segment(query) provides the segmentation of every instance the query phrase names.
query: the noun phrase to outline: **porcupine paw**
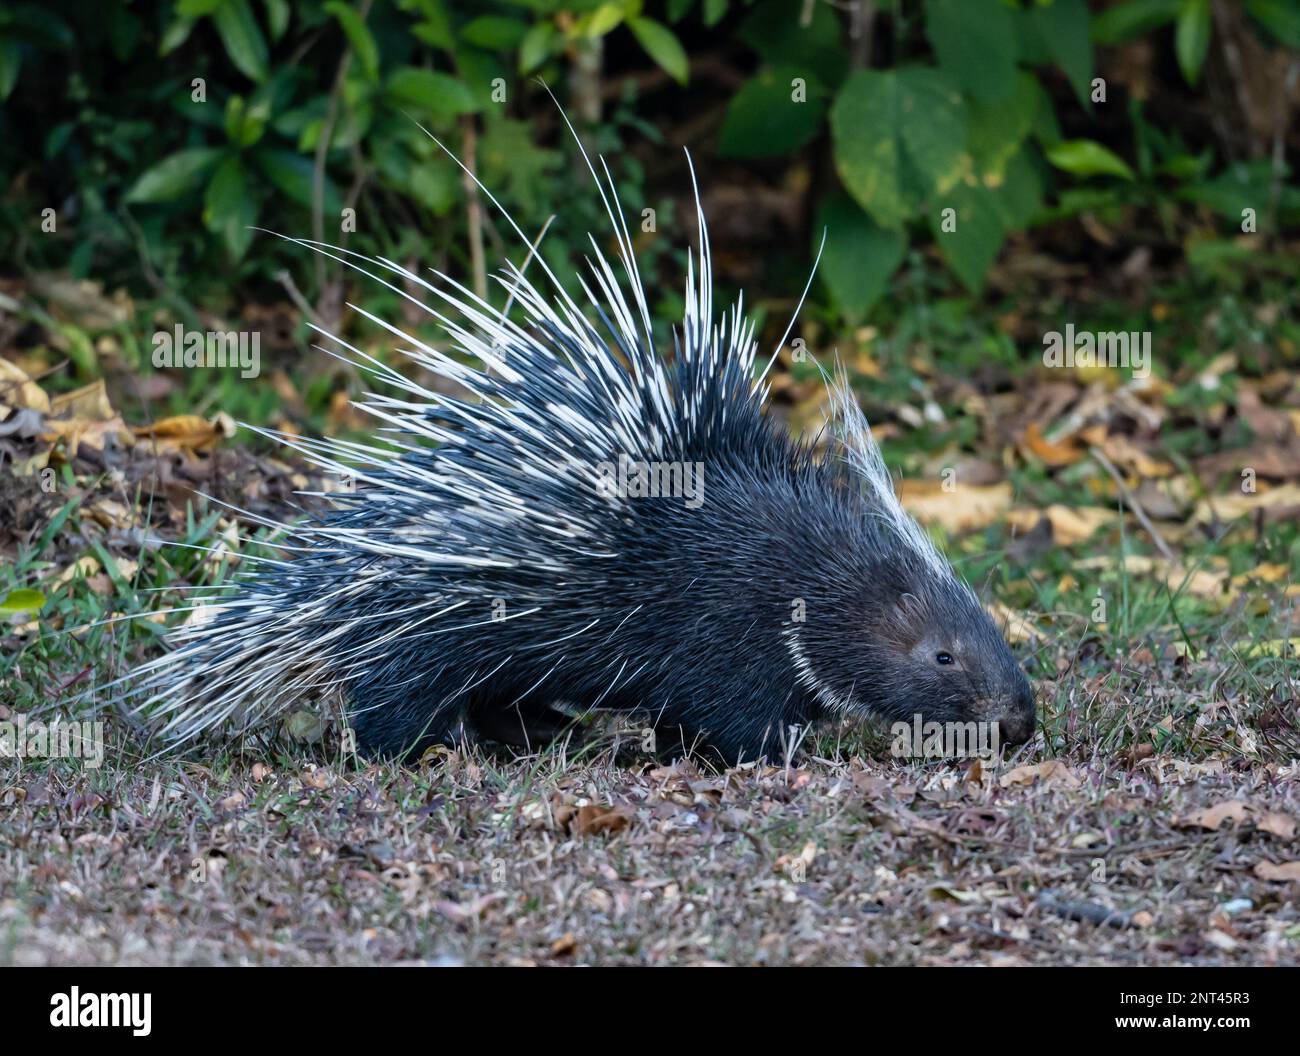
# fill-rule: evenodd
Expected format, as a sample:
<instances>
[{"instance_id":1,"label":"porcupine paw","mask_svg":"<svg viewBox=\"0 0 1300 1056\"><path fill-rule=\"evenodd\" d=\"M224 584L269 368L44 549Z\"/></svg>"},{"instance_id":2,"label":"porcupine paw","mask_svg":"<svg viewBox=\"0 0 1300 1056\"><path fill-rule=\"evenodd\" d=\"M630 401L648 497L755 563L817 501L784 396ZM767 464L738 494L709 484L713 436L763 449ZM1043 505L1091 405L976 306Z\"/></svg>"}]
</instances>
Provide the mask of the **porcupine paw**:
<instances>
[{"instance_id":1,"label":"porcupine paw","mask_svg":"<svg viewBox=\"0 0 1300 1056\"><path fill-rule=\"evenodd\" d=\"M477 706L470 712L470 723L475 732L483 739L534 752L559 737L574 721L571 717L548 705L515 705L503 707L485 703Z\"/></svg>"},{"instance_id":2,"label":"porcupine paw","mask_svg":"<svg viewBox=\"0 0 1300 1056\"><path fill-rule=\"evenodd\" d=\"M363 757L393 759L407 762L417 760L429 748L439 744L454 747L474 739L459 713L419 717L389 714L381 710L358 712L352 716L350 723L356 737L356 749Z\"/></svg>"}]
</instances>

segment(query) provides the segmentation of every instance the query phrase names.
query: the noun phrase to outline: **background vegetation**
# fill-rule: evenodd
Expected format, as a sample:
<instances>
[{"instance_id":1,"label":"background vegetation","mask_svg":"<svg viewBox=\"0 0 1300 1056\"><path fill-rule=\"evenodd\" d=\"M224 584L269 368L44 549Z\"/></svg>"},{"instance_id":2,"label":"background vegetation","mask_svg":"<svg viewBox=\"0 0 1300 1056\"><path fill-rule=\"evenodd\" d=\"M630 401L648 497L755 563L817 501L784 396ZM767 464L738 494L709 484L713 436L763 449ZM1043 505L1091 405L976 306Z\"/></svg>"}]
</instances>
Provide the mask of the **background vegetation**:
<instances>
[{"instance_id":1,"label":"background vegetation","mask_svg":"<svg viewBox=\"0 0 1300 1056\"><path fill-rule=\"evenodd\" d=\"M552 87L589 146L611 157L627 210L657 209L657 236L643 239L657 296L670 311L692 225L681 144L695 152L717 231L723 285L745 285L760 306L798 290L823 230L829 234L810 313L834 326L863 322L882 296L983 294L1005 244L1031 237L1061 260L1117 269L1126 263L1098 232L1124 230L1126 254L1141 249L1160 266L1188 262L1194 275L1240 287L1243 269L1269 274L1281 232L1300 215L1289 159L1300 47L1300 8L1291 0L1121 0L927 0L914 2L685 0L359 0L122 0L100 4L8 4L0 14L0 173L6 189L0 219L11 274L60 274L142 302L126 317L56 320L54 339L83 379L106 369L143 370L152 327L209 315L234 324L265 304L293 304L295 316L340 326L347 297L393 311L375 289L355 289L341 270L254 230L256 225L446 269L482 289L485 269L519 249L467 189L458 168L419 126L446 141L530 232L557 216L540 250L555 263L571 263L599 219L594 194L577 193L576 156L543 85ZM220 395L236 416L266 417L264 385ZM1244 209L1252 209L1259 238L1241 242ZM342 209L356 210L355 233L343 229ZM325 389L309 394L312 408L324 407Z\"/></svg>"}]
</instances>

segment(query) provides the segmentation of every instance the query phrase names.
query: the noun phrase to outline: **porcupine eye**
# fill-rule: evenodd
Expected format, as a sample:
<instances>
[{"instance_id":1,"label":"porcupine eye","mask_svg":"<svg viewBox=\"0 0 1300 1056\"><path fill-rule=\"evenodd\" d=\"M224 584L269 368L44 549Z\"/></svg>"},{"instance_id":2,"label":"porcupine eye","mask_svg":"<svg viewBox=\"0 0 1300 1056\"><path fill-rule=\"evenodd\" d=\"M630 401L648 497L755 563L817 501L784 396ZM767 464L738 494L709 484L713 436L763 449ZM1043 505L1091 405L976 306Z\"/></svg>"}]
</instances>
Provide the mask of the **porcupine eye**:
<instances>
[{"instance_id":1,"label":"porcupine eye","mask_svg":"<svg viewBox=\"0 0 1300 1056\"><path fill-rule=\"evenodd\" d=\"M935 662L942 666L952 665L954 662L952 655L946 652L940 652L935 655Z\"/></svg>"}]
</instances>

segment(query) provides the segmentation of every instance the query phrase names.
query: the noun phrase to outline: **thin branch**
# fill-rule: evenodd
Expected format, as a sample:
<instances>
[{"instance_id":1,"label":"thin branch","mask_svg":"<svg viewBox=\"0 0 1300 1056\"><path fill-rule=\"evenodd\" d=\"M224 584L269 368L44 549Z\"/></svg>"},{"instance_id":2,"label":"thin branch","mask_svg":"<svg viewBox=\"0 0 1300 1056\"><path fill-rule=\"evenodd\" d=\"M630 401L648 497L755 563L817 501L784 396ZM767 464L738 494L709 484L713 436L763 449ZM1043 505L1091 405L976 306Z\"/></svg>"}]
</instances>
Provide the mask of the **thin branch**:
<instances>
[{"instance_id":1,"label":"thin branch","mask_svg":"<svg viewBox=\"0 0 1300 1056\"><path fill-rule=\"evenodd\" d=\"M313 183L312 226L314 240L319 243L324 241L324 226L323 207L326 159L338 113L344 83L353 58L353 50L349 42L345 47L339 61L330 95L326 114L321 127L314 155ZM316 271L318 296L321 306L325 307L327 282L326 269L326 257L322 254L316 254ZM373 0L364 0L358 13L360 19L364 22L368 16ZM333 318L334 310L324 311L319 313Z\"/></svg>"},{"instance_id":2,"label":"thin branch","mask_svg":"<svg viewBox=\"0 0 1300 1056\"><path fill-rule=\"evenodd\" d=\"M1130 492L1113 463L1095 446L1089 449L1092 456L1108 473L1114 481L1124 502L1151 537L1156 547L1167 561L1177 563L1177 557L1169 547L1134 495Z\"/></svg>"},{"instance_id":3,"label":"thin branch","mask_svg":"<svg viewBox=\"0 0 1300 1056\"><path fill-rule=\"evenodd\" d=\"M467 197L467 220L470 249L473 287L475 294L481 299L487 299L487 284L483 234L483 213L481 201L478 193L476 164L477 134L472 114L462 117L463 135L463 162L462 181Z\"/></svg>"}]
</instances>

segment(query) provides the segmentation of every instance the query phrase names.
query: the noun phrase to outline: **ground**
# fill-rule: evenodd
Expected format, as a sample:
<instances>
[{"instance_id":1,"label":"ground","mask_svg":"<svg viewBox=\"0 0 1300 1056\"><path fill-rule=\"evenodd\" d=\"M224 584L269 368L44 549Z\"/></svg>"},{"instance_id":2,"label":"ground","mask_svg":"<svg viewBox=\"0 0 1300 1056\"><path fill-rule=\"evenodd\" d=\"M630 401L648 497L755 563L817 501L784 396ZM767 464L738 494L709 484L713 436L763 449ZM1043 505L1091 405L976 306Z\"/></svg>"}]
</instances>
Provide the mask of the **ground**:
<instances>
[{"instance_id":1,"label":"ground","mask_svg":"<svg viewBox=\"0 0 1300 1056\"><path fill-rule=\"evenodd\" d=\"M442 752L416 769L342 766L231 752L215 764L110 760L92 777L30 771L7 775L0 889L1 961L20 964L362 964L421 961L463 963L1295 964L1300 922L1282 861L1295 852L1296 782L1275 764L1195 763L1154 755L1133 766L1074 751L1042 763L903 765L842 746L792 767L752 767L721 774L560 750L521 760Z\"/></svg>"},{"instance_id":2,"label":"ground","mask_svg":"<svg viewBox=\"0 0 1300 1056\"><path fill-rule=\"evenodd\" d=\"M842 355L897 469L905 503L946 540L950 557L985 596L1033 680L1041 720L1034 741L995 760L904 758L886 729L846 726L815 731L796 760L723 772L645 755L638 728L587 723L567 741L526 757L478 746L432 753L413 766L374 765L342 754L335 731L298 716L257 738L157 756L141 729L105 704L104 684L161 649L160 635L192 585L218 579L247 552L253 515L290 516L298 493L332 486L298 460L233 434L228 416L125 416L102 382L51 399L11 361L5 366L0 507L0 724L38 717L102 721L106 754L98 767L76 758L0 758L0 963L451 963L1300 964L1300 722L1295 654L1300 505L1294 307L1246 309L1229 297L1184 324L1201 351L1142 384L1102 373L1009 370L988 362L1045 329L1042 319L1003 317L986 340L949 315L924 310L935 339L964 350L954 364L891 349L868 327ZM801 428L824 409L817 372L789 362L777 377L774 411Z\"/></svg>"}]
</instances>

